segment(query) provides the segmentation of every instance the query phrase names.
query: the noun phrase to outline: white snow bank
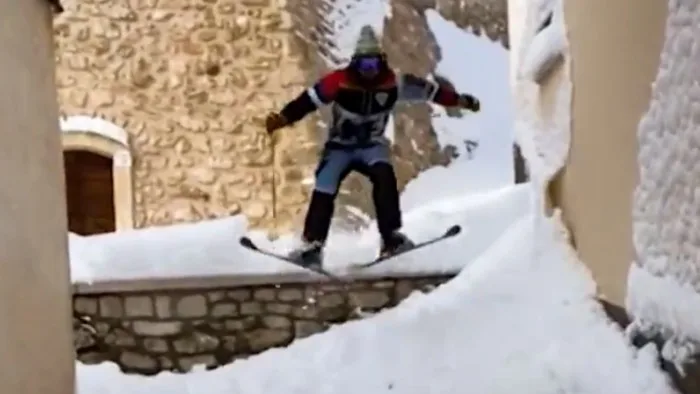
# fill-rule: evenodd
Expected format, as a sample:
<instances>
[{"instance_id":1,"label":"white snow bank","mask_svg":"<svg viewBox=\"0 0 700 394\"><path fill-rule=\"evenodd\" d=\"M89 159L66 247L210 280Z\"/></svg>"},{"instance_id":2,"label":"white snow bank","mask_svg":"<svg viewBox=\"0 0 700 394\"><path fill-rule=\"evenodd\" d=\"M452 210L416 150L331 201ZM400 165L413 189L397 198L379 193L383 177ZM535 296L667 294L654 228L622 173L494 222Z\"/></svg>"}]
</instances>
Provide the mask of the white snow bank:
<instances>
[{"instance_id":1,"label":"white snow bank","mask_svg":"<svg viewBox=\"0 0 700 394\"><path fill-rule=\"evenodd\" d=\"M113 363L91 366L77 364L78 394L139 394L318 393L349 394L390 392L400 394L460 393L585 394L669 394L674 392L655 365L655 351L651 345L639 351L626 344L622 334L606 317L594 298L596 286L550 219L539 231L533 231L532 217L526 217L518 221L485 253L453 280L427 295L415 293L396 308L369 318L335 327L323 334L296 341L287 348L275 349L212 371L198 371L182 375L163 373L153 378L121 374ZM541 250L532 250L535 238L543 241Z\"/></svg>"},{"instance_id":2,"label":"white snow bank","mask_svg":"<svg viewBox=\"0 0 700 394\"><path fill-rule=\"evenodd\" d=\"M503 187L514 183L513 153L515 108L508 77L509 73L509 51L499 42L493 41L484 34L477 36L470 31L461 29L453 22L447 20L436 11L431 9L424 12L427 22L441 51L441 57L434 72L450 80L458 91L473 94L481 101L482 107L479 113L463 112L462 117L450 117L442 106L434 105L432 122L440 146L453 145L459 156L448 165L449 171L441 167L430 169L412 181L414 188L439 187L446 196L477 192ZM478 145L469 155L466 141L477 141Z\"/></svg>"},{"instance_id":3,"label":"white snow bank","mask_svg":"<svg viewBox=\"0 0 700 394\"><path fill-rule=\"evenodd\" d=\"M655 328L673 341L700 341L700 325L696 314L700 306L700 187L700 148L700 67L700 5L694 0L670 0L659 69L652 87L652 96L648 111L641 119L638 129L638 160L640 179L634 196L633 215L633 232L636 261L629 274L626 307L635 320L636 325Z\"/></svg>"},{"instance_id":4,"label":"white snow bank","mask_svg":"<svg viewBox=\"0 0 700 394\"><path fill-rule=\"evenodd\" d=\"M151 228L85 237L70 236L70 257L73 282L90 283L118 279L163 278L233 274L240 275L257 275L300 271L297 267L249 251L239 246L238 238L247 232L247 224L243 216L194 223ZM526 184L475 195L437 201L406 212L404 230L415 241L425 240L443 232L451 225L457 223L463 225L463 233L454 238L398 258L374 268L370 272L385 273L455 273L471 260L480 254L511 224L528 213L530 208L530 191ZM342 273L350 262L368 260L376 256L379 246L375 226L359 232L332 231L326 251L326 264L329 269ZM248 234L261 245L282 252L288 251L297 243L297 238L291 235L272 242L261 232Z\"/></svg>"}]
</instances>

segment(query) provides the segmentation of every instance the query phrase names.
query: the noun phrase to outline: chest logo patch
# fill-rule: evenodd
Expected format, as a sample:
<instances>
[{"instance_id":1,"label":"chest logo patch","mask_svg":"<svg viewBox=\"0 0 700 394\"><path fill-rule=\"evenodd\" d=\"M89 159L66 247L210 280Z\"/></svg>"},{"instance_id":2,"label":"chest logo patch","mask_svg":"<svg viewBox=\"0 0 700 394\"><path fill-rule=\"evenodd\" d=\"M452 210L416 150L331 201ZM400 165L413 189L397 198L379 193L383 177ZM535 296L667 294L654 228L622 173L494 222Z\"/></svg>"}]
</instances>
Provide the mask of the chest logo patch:
<instances>
[{"instance_id":1,"label":"chest logo patch","mask_svg":"<svg viewBox=\"0 0 700 394\"><path fill-rule=\"evenodd\" d=\"M384 106L386 103L389 95L385 92L379 92L374 95L375 96L375 100L380 104L378 105Z\"/></svg>"}]
</instances>

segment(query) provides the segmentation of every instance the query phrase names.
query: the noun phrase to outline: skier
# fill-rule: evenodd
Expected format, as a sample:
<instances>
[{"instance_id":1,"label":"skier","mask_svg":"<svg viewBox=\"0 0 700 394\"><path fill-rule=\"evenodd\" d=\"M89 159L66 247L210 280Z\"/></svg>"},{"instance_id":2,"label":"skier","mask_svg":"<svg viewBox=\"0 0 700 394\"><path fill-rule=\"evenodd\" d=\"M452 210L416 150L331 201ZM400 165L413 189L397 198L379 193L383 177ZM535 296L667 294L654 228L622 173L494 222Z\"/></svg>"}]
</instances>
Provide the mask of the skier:
<instances>
[{"instance_id":1,"label":"skier","mask_svg":"<svg viewBox=\"0 0 700 394\"><path fill-rule=\"evenodd\" d=\"M386 257L410 249L414 243L401 232L402 222L397 183L391 159L390 143L384 135L385 128L397 102L433 102L446 107L454 107L479 112L480 101L472 95L456 93L450 86L433 82L410 74L400 75L390 68L373 29L369 26L363 26L353 55L347 67L328 73L310 88L285 105L279 113L270 113L266 119L266 128L269 135L300 120L323 105L330 104L332 113L328 136L316 173L315 185L305 220L302 238L302 246L290 253L290 257L304 265L322 264L323 248L328 234L334 209L334 203L340 184L350 171L355 170L368 177L373 187L372 193L381 241L380 257Z\"/></svg>"}]
</instances>

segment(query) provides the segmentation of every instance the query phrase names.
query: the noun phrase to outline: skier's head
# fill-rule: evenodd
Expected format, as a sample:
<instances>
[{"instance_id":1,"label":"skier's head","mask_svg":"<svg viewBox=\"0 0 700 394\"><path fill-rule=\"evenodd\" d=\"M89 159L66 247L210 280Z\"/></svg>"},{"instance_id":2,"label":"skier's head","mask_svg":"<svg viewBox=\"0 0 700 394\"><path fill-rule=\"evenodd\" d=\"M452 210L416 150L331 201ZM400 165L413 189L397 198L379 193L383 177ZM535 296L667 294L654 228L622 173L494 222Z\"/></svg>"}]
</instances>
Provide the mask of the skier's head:
<instances>
[{"instance_id":1,"label":"skier's head","mask_svg":"<svg viewBox=\"0 0 700 394\"><path fill-rule=\"evenodd\" d=\"M385 57L374 29L368 25L364 25L361 30L354 53L350 62L349 69L358 81L357 82L363 84L370 84L375 82L385 73L388 68Z\"/></svg>"}]
</instances>

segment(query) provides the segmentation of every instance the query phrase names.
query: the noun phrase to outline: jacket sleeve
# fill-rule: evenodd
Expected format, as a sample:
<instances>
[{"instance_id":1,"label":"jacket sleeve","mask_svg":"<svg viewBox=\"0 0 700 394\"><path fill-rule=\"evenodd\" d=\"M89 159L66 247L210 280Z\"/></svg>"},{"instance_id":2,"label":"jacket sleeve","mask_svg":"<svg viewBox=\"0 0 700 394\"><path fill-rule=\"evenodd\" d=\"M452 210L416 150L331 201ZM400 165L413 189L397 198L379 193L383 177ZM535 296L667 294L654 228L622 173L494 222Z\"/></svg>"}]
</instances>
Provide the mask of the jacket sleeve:
<instances>
[{"instance_id":1,"label":"jacket sleeve","mask_svg":"<svg viewBox=\"0 0 700 394\"><path fill-rule=\"evenodd\" d=\"M450 87L444 84L439 84L436 82L421 78L411 74L404 74L400 76L398 83L398 100L402 102L432 102L447 107L452 107L458 104L459 94Z\"/></svg>"},{"instance_id":2,"label":"jacket sleeve","mask_svg":"<svg viewBox=\"0 0 700 394\"><path fill-rule=\"evenodd\" d=\"M330 103L335 100L338 91L343 79L343 73L341 69L328 74L323 77L313 85L283 107L280 113L287 119L289 125L300 120L310 113L325 105Z\"/></svg>"}]
</instances>

